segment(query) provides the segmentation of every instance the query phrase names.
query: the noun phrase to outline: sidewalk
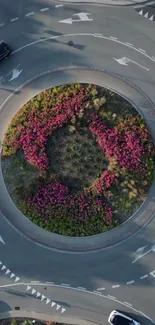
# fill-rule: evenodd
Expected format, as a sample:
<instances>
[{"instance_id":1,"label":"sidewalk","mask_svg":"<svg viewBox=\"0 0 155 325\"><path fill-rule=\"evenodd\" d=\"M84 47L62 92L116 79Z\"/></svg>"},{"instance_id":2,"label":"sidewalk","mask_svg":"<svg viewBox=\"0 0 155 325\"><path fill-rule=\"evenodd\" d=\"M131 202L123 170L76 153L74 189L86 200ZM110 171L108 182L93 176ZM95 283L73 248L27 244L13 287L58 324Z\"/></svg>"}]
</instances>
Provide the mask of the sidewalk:
<instances>
[{"instance_id":1,"label":"sidewalk","mask_svg":"<svg viewBox=\"0 0 155 325\"><path fill-rule=\"evenodd\" d=\"M143 5L143 6L147 5L151 4L150 5L155 3L155 1L137 0L62 0L59 2L72 3L76 3L76 4L80 3L85 4L85 3L94 4L101 4L107 6L138 6Z\"/></svg>"}]
</instances>

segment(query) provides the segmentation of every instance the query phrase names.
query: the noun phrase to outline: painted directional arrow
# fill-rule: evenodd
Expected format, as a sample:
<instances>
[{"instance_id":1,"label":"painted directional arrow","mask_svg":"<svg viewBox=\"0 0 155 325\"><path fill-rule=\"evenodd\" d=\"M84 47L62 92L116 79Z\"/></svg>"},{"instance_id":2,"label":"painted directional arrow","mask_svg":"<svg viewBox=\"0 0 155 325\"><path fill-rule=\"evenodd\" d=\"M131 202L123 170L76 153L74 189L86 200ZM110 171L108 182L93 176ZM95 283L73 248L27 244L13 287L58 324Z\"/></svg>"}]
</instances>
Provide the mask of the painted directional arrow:
<instances>
[{"instance_id":1,"label":"painted directional arrow","mask_svg":"<svg viewBox=\"0 0 155 325\"><path fill-rule=\"evenodd\" d=\"M8 81L11 81L15 79L20 75L23 70L24 69L18 70L20 69L13 69L12 72L12 76L10 80Z\"/></svg>"},{"instance_id":2,"label":"painted directional arrow","mask_svg":"<svg viewBox=\"0 0 155 325\"><path fill-rule=\"evenodd\" d=\"M132 261L132 264L136 262L138 260L146 255L151 252L155 252L155 245L152 246L151 249L148 250L144 253L143 254L144 249L149 245L142 247L138 249L136 253L138 253L139 250L139 255L136 257L134 261Z\"/></svg>"},{"instance_id":3,"label":"painted directional arrow","mask_svg":"<svg viewBox=\"0 0 155 325\"><path fill-rule=\"evenodd\" d=\"M149 71L149 69L143 66L136 62L125 57L123 57L118 59L114 58L112 58L120 64L123 65L128 66L128 63L131 63L129 62L133 63L138 66L148 71Z\"/></svg>"},{"instance_id":4,"label":"painted directional arrow","mask_svg":"<svg viewBox=\"0 0 155 325\"><path fill-rule=\"evenodd\" d=\"M5 243L2 237L0 235L0 243L1 241L4 245Z\"/></svg>"},{"instance_id":5,"label":"painted directional arrow","mask_svg":"<svg viewBox=\"0 0 155 325\"><path fill-rule=\"evenodd\" d=\"M88 17L89 14L90 16L90 13L86 13L82 12L80 13L75 14L72 16L76 16L80 18L79 19L75 19L69 18L64 20L58 21L61 23L72 24L73 22L88 21L93 21L93 19Z\"/></svg>"}]
</instances>

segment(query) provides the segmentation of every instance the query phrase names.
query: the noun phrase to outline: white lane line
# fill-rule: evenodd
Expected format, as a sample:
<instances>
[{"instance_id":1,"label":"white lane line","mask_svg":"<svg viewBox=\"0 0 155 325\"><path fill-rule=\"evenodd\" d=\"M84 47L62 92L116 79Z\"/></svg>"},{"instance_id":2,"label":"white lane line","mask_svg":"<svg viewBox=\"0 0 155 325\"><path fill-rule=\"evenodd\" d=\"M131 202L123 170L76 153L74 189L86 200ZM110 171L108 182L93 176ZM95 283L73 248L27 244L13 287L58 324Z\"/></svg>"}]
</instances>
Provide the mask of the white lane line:
<instances>
[{"instance_id":1,"label":"white lane line","mask_svg":"<svg viewBox=\"0 0 155 325\"><path fill-rule=\"evenodd\" d=\"M34 12L31 12L25 15L27 17L34 15Z\"/></svg>"},{"instance_id":2,"label":"white lane line","mask_svg":"<svg viewBox=\"0 0 155 325\"><path fill-rule=\"evenodd\" d=\"M62 283L60 284L63 286L70 287L70 284Z\"/></svg>"},{"instance_id":3,"label":"white lane line","mask_svg":"<svg viewBox=\"0 0 155 325\"><path fill-rule=\"evenodd\" d=\"M49 7L44 8L40 9L40 12L44 12L49 10Z\"/></svg>"},{"instance_id":4,"label":"white lane line","mask_svg":"<svg viewBox=\"0 0 155 325\"><path fill-rule=\"evenodd\" d=\"M63 4L59 4L61 5L55 5L55 8L63 7Z\"/></svg>"},{"instance_id":5,"label":"white lane line","mask_svg":"<svg viewBox=\"0 0 155 325\"><path fill-rule=\"evenodd\" d=\"M118 283L117 285L113 285L112 288L117 288L121 286L119 285Z\"/></svg>"},{"instance_id":6,"label":"white lane line","mask_svg":"<svg viewBox=\"0 0 155 325\"><path fill-rule=\"evenodd\" d=\"M146 275L140 277L140 279L144 279L148 277L147 273Z\"/></svg>"},{"instance_id":7,"label":"white lane line","mask_svg":"<svg viewBox=\"0 0 155 325\"><path fill-rule=\"evenodd\" d=\"M117 300L116 299L116 297L109 295L108 296L109 298Z\"/></svg>"},{"instance_id":8,"label":"white lane line","mask_svg":"<svg viewBox=\"0 0 155 325\"><path fill-rule=\"evenodd\" d=\"M132 280L128 282L126 282L127 285L131 284L135 282L136 281Z\"/></svg>"},{"instance_id":9,"label":"white lane line","mask_svg":"<svg viewBox=\"0 0 155 325\"><path fill-rule=\"evenodd\" d=\"M128 44L126 45L133 46L133 44L126 42L124 43Z\"/></svg>"},{"instance_id":10,"label":"white lane line","mask_svg":"<svg viewBox=\"0 0 155 325\"><path fill-rule=\"evenodd\" d=\"M110 37L111 39L115 40L119 39L118 38L111 36Z\"/></svg>"},{"instance_id":11,"label":"white lane line","mask_svg":"<svg viewBox=\"0 0 155 325\"><path fill-rule=\"evenodd\" d=\"M135 51L142 54L149 59L154 62L155 62L155 59L154 59L146 53L141 52L140 50L136 48L131 46L132 45L127 45L127 44L123 42L118 40L114 40L109 37L103 36L96 36L95 34L89 33L79 33L75 34L71 33L72 34L66 34L59 36L52 36L45 38L34 41L23 46L12 52L11 55L12 55L26 48L36 44L39 43L47 41L51 39L59 39L61 37L83 36L100 37L102 39L109 40L125 46L131 48ZM134 261L131 263L135 263L135 261Z\"/></svg>"},{"instance_id":12,"label":"white lane line","mask_svg":"<svg viewBox=\"0 0 155 325\"><path fill-rule=\"evenodd\" d=\"M93 35L98 36L99 36L99 37L103 35L103 34L96 33Z\"/></svg>"},{"instance_id":13,"label":"white lane line","mask_svg":"<svg viewBox=\"0 0 155 325\"><path fill-rule=\"evenodd\" d=\"M0 27L4 26L4 23L2 23L1 22Z\"/></svg>"},{"instance_id":14,"label":"white lane line","mask_svg":"<svg viewBox=\"0 0 155 325\"><path fill-rule=\"evenodd\" d=\"M86 288L82 287L78 287L80 286L76 287L81 290L86 290Z\"/></svg>"},{"instance_id":15,"label":"white lane line","mask_svg":"<svg viewBox=\"0 0 155 325\"><path fill-rule=\"evenodd\" d=\"M146 53L146 51L140 48L139 49L140 51L144 53Z\"/></svg>"},{"instance_id":16,"label":"white lane line","mask_svg":"<svg viewBox=\"0 0 155 325\"><path fill-rule=\"evenodd\" d=\"M17 21L19 18L20 17L16 17L12 19L9 21L13 22Z\"/></svg>"},{"instance_id":17,"label":"white lane line","mask_svg":"<svg viewBox=\"0 0 155 325\"><path fill-rule=\"evenodd\" d=\"M129 302L124 301L125 304L132 307L132 304L128 303Z\"/></svg>"},{"instance_id":18,"label":"white lane line","mask_svg":"<svg viewBox=\"0 0 155 325\"><path fill-rule=\"evenodd\" d=\"M101 288L97 288L97 291L102 291L106 289L103 287Z\"/></svg>"}]
</instances>

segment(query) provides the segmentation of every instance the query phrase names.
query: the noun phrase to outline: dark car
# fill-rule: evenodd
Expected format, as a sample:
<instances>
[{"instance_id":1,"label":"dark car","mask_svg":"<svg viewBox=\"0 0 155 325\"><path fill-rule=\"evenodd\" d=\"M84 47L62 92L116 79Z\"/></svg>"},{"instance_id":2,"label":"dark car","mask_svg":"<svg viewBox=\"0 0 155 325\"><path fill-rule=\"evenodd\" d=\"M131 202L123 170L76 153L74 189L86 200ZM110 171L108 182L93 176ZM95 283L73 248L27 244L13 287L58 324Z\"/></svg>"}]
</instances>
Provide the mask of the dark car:
<instances>
[{"instance_id":1,"label":"dark car","mask_svg":"<svg viewBox=\"0 0 155 325\"><path fill-rule=\"evenodd\" d=\"M112 325L140 325L140 323L124 314L125 313L122 313L116 310L113 310L110 314L108 320L108 322Z\"/></svg>"},{"instance_id":2,"label":"dark car","mask_svg":"<svg viewBox=\"0 0 155 325\"><path fill-rule=\"evenodd\" d=\"M1 41L0 44L0 60L4 60L3 59L8 57L10 55L11 51L10 47L3 41Z\"/></svg>"}]
</instances>

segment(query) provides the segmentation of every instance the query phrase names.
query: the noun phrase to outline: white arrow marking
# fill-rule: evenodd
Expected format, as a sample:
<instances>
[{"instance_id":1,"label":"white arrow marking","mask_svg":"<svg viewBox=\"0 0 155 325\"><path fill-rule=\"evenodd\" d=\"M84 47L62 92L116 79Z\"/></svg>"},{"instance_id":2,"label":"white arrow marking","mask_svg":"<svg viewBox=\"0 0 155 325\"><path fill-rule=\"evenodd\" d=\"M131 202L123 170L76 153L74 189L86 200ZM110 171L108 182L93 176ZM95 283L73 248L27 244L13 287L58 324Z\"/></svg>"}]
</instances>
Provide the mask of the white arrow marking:
<instances>
[{"instance_id":1,"label":"white arrow marking","mask_svg":"<svg viewBox=\"0 0 155 325\"><path fill-rule=\"evenodd\" d=\"M1 269L2 270L6 269L6 266L4 264Z\"/></svg>"},{"instance_id":2,"label":"white arrow marking","mask_svg":"<svg viewBox=\"0 0 155 325\"><path fill-rule=\"evenodd\" d=\"M10 273L11 272L8 268L5 273L6 274Z\"/></svg>"},{"instance_id":3,"label":"white arrow marking","mask_svg":"<svg viewBox=\"0 0 155 325\"><path fill-rule=\"evenodd\" d=\"M17 69L13 69L12 74L12 76L10 80L8 81L11 81L15 79L20 75L23 70L24 69L19 70Z\"/></svg>"},{"instance_id":4,"label":"white arrow marking","mask_svg":"<svg viewBox=\"0 0 155 325\"><path fill-rule=\"evenodd\" d=\"M39 292L38 291L36 295L38 299L39 296L41 296L41 293Z\"/></svg>"},{"instance_id":5,"label":"white arrow marking","mask_svg":"<svg viewBox=\"0 0 155 325\"><path fill-rule=\"evenodd\" d=\"M4 245L5 243L2 237L0 235L0 243L1 241Z\"/></svg>"},{"instance_id":6,"label":"white arrow marking","mask_svg":"<svg viewBox=\"0 0 155 325\"><path fill-rule=\"evenodd\" d=\"M51 300L48 298L46 300L46 304L48 304Z\"/></svg>"},{"instance_id":7,"label":"white arrow marking","mask_svg":"<svg viewBox=\"0 0 155 325\"><path fill-rule=\"evenodd\" d=\"M42 295L41 300L42 302L46 297L44 295Z\"/></svg>"},{"instance_id":8,"label":"white arrow marking","mask_svg":"<svg viewBox=\"0 0 155 325\"><path fill-rule=\"evenodd\" d=\"M61 306L57 304L56 310L60 309Z\"/></svg>"},{"instance_id":9,"label":"white arrow marking","mask_svg":"<svg viewBox=\"0 0 155 325\"><path fill-rule=\"evenodd\" d=\"M61 309L61 313L64 313L66 310L67 309L63 308Z\"/></svg>"},{"instance_id":10,"label":"white arrow marking","mask_svg":"<svg viewBox=\"0 0 155 325\"><path fill-rule=\"evenodd\" d=\"M149 71L149 69L141 65L136 62L125 57L123 57L119 59L114 58L112 58L120 64L123 65L128 66L127 62L128 63L130 62L133 63L142 68L148 71Z\"/></svg>"},{"instance_id":11,"label":"white arrow marking","mask_svg":"<svg viewBox=\"0 0 155 325\"><path fill-rule=\"evenodd\" d=\"M26 291L29 291L31 288L32 287L28 285Z\"/></svg>"},{"instance_id":12,"label":"white arrow marking","mask_svg":"<svg viewBox=\"0 0 155 325\"><path fill-rule=\"evenodd\" d=\"M21 278L17 277L15 278L15 282L19 281L20 279Z\"/></svg>"},{"instance_id":13,"label":"white arrow marking","mask_svg":"<svg viewBox=\"0 0 155 325\"><path fill-rule=\"evenodd\" d=\"M77 16L80 18L78 19L72 20L74 19L70 18L63 20L62 20L58 22L63 23L72 24L73 22L88 21L92 21L94 20L90 18L87 16L91 14L90 13L86 13L82 12L81 13L75 14L72 16Z\"/></svg>"},{"instance_id":14,"label":"white arrow marking","mask_svg":"<svg viewBox=\"0 0 155 325\"><path fill-rule=\"evenodd\" d=\"M35 289L32 289L32 294L33 294L37 291Z\"/></svg>"},{"instance_id":15,"label":"white arrow marking","mask_svg":"<svg viewBox=\"0 0 155 325\"><path fill-rule=\"evenodd\" d=\"M51 303L51 307L52 307L57 303L53 302Z\"/></svg>"},{"instance_id":16,"label":"white arrow marking","mask_svg":"<svg viewBox=\"0 0 155 325\"><path fill-rule=\"evenodd\" d=\"M150 275L152 275L155 279L155 270L151 272L150 271Z\"/></svg>"},{"instance_id":17,"label":"white arrow marking","mask_svg":"<svg viewBox=\"0 0 155 325\"><path fill-rule=\"evenodd\" d=\"M132 260L132 264L136 262L138 260L146 255L151 252L155 252L155 245L153 245L150 250L149 250L143 254L142 254L139 256L133 261ZM147 246L148 246L148 245L147 244Z\"/></svg>"},{"instance_id":18,"label":"white arrow marking","mask_svg":"<svg viewBox=\"0 0 155 325\"><path fill-rule=\"evenodd\" d=\"M16 275L14 273L11 273L10 278L12 278Z\"/></svg>"}]
</instances>

